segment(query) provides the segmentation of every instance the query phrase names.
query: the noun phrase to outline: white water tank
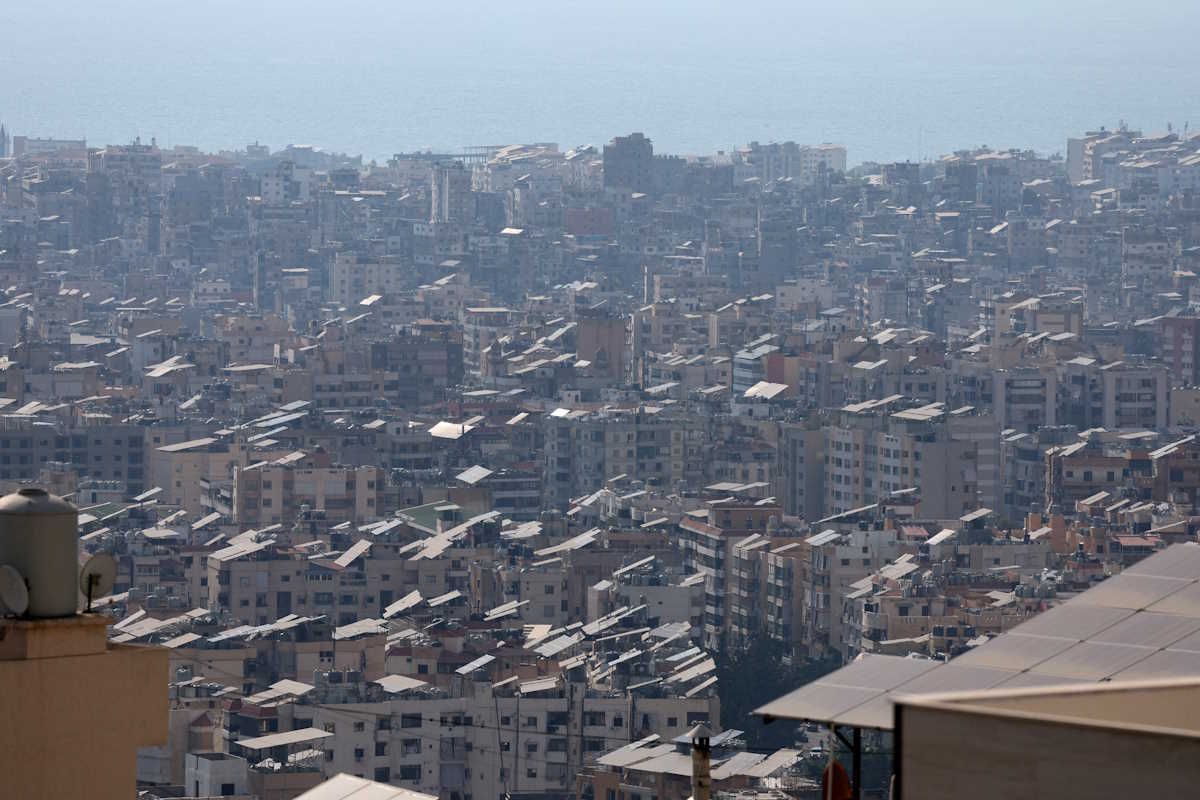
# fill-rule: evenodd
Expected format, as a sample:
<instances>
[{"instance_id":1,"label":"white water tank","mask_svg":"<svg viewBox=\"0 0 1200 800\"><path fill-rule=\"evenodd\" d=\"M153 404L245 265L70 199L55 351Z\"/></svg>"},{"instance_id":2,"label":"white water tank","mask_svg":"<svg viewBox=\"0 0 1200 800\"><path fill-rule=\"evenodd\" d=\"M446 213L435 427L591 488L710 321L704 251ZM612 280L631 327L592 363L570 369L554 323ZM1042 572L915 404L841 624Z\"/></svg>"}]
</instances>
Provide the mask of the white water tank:
<instances>
[{"instance_id":1,"label":"white water tank","mask_svg":"<svg viewBox=\"0 0 1200 800\"><path fill-rule=\"evenodd\" d=\"M70 617L78 612L78 583L78 511L72 504L39 488L24 488L0 499L0 564L14 567L25 580L28 590L27 616L34 618Z\"/></svg>"}]
</instances>

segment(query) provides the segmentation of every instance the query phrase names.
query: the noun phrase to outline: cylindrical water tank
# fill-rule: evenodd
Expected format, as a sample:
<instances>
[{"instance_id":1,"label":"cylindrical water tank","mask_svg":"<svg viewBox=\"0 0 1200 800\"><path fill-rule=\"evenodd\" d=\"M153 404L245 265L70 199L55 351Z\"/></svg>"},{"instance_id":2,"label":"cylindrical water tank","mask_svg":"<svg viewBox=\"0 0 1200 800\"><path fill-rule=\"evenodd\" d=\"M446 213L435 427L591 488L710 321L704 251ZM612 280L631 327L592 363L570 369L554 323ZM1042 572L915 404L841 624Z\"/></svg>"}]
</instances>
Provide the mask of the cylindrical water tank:
<instances>
[{"instance_id":1,"label":"cylindrical water tank","mask_svg":"<svg viewBox=\"0 0 1200 800\"><path fill-rule=\"evenodd\" d=\"M35 618L73 616L78 610L78 546L78 511L72 504L39 488L25 488L0 499L0 563L12 566L24 577L28 588L28 616Z\"/></svg>"}]
</instances>

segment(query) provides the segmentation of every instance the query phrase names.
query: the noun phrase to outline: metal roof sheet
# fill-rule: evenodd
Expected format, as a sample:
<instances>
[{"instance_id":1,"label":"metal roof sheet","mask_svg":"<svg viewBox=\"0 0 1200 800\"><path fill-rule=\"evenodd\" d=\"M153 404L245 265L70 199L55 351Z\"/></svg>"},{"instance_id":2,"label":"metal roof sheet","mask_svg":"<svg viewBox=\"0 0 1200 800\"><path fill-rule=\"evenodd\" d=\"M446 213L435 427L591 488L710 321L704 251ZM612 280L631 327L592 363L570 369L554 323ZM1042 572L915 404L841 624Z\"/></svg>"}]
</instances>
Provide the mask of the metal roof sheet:
<instances>
[{"instance_id":1,"label":"metal roof sheet","mask_svg":"<svg viewBox=\"0 0 1200 800\"><path fill-rule=\"evenodd\" d=\"M372 542L366 539L361 539L356 542L342 554L335 559L334 563L341 567L347 567L370 549Z\"/></svg>"},{"instance_id":2,"label":"metal roof sheet","mask_svg":"<svg viewBox=\"0 0 1200 800\"><path fill-rule=\"evenodd\" d=\"M760 714L823 721L843 726L891 728L890 701L896 696L961 689L1016 688L1197 674L1200 664L1200 545L1190 543L1172 546L1060 606L1054 608L946 663L885 656L867 656L755 711Z\"/></svg>"},{"instance_id":3,"label":"metal roof sheet","mask_svg":"<svg viewBox=\"0 0 1200 800\"><path fill-rule=\"evenodd\" d=\"M269 749L275 747L313 741L333 736L333 734L329 732L310 727L302 729L284 732L246 739L236 741L236 744L246 749L257 750Z\"/></svg>"},{"instance_id":4,"label":"metal roof sheet","mask_svg":"<svg viewBox=\"0 0 1200 800\"><path fill-rule=\"evenodd\" d=\"M393 694L414 689L428 684L426 682L412 677L400 675L387 675L372 682L381 686L388 694Z\"/></svg>"},{"instance_id":5,"label":"metal roof sheet","mask_svg":"<svg viewBox=\"0 0 1200 800\"><path fill-rule=\"evenodd\" d=\"M496 660L495 656L489 654L485 654L462 666L455 670L456 674L463 675L468 675L472 672L485 666Z\"/></svg>"},{"instance_id":6,"label":"metal roof sheet","mask_svg":"<svg viewBox=\"0 0 1200 800\"><path fill-rule=\"evenodd\" d=\"M485 467L479 465L475 465L456 475L456 479L462 482L472 486L492 475L493 471Z\"/></svg>"},{"instance_id":7,"label":"metal roof sheet","mask_svg":"<svg viewBox=\"0 0 1200 800\"><path fill-rule=\"evenodd\" d=\"M401 787L372 781L343 773L322 783L298 796L295 800L436 800L436 796L422 793Z\"/></svg>"},{"instance_id":8,"label":"metal roof sheet","mask_svg":"<svg viewBox=\"0 0 1200 800\"><path fill-rule=\"evenodd\" d=\"M525 682L519 685L519 691L522 695L551 690L557 688L559 681L558 675Z\"/></svg>"}]
</instances>

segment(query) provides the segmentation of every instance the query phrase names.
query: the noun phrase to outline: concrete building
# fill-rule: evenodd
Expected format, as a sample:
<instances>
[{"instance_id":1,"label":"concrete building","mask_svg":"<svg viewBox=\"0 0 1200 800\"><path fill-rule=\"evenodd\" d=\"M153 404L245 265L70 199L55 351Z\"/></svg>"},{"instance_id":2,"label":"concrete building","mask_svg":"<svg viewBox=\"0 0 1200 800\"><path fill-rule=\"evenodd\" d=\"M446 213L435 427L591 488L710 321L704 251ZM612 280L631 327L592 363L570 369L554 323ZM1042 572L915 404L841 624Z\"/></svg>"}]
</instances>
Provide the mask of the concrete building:
<instances>
[{"instance_id":1,"label":"concrete building","mask_svg":"<svg viewBox=\"0 0 1200 800\"><path fill-rule=\"evenodd\" d=\"M0 712L9 723L0 734L0 763L8 786L19 787L23 796L41 798L84 796L127 797L136 791L136 749L166 743L168 659L164 649L108 643L106 636L107 617L85 613L61 619L0 620L0 680L6 688L0 700ZM113 726L108 735L96 736L92 721L99 717ZM74 766L70 769L58 768L67 762Z\"/></svg>"},{"instance_id":2,"label":"concrete building","mask_svg":"<svg viewBox=\"0 0 1200 800\"><path fill-rule=\"evenodd\" d=\"M435 165L432 172L431 187L431 209L430 222L435 224L470 223L474 217L474 197L472 193L471 174L461 162L455 162Z\"/></svg>"},{"instance_id":3,"label":"concrete building","mask_svg":"<svg viewBox=\"0 0 1200 800\"><path fill-rule=\"evenodd\" d=\"M384 488L385 475L380 468L368 466L358 467L320 465L320 460L299 459L288 463L271 463L252 468L237 468L233 475L233 515L239 522L258 527L274 524L291 525L302 506L324 511L327 519L334 523L365 521L383 516L394 510L387 507Z\"/></svg>"},{"instance_id":4,"label":"concrete building","mask_svg":"<svg viewBox=\"0 0 1200 800\"><path fill-rule=\"evenodd\" d=\"M603 147L603 173L604 189L628 192L647 192L651 190L652 173L654 161L652 142L641 133L633 133L627 136L616 137Z\"/></svg>"}]
</instances>

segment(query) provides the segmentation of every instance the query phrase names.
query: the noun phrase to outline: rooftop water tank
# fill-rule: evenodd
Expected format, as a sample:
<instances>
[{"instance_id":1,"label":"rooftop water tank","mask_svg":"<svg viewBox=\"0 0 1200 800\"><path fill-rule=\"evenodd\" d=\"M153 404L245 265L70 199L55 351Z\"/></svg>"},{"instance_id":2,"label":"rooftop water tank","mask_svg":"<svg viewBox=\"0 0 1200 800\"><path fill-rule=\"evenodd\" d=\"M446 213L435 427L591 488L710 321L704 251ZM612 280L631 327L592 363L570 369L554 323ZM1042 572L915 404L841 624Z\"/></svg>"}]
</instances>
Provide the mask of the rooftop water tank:
<instances>
[{"instance_id":1,"label":"rooftop water tank","mask_svg":"<svg viewBox=\"0 0 1200 800\"><path fill-rule=\"evenodd\" d=\"M27 615L33 618L48 618L70 616L77 613L79 600L78 577L78 511L72 504L39 488L25 488L0 498L0 564L12 567L24 578L28 591Z\"/></svg>"}]
</instances>

